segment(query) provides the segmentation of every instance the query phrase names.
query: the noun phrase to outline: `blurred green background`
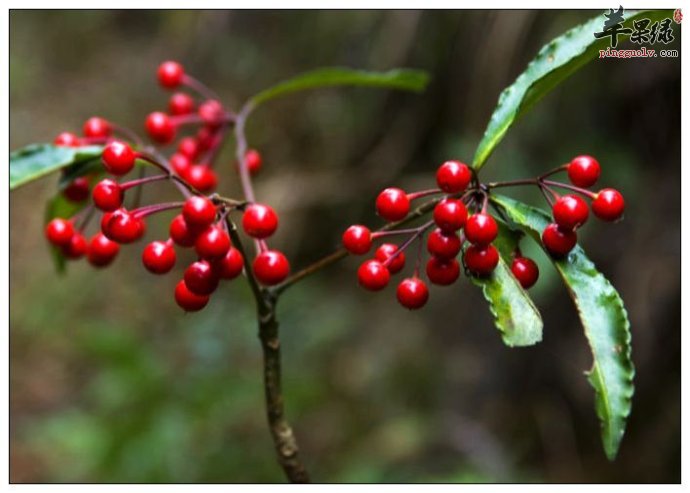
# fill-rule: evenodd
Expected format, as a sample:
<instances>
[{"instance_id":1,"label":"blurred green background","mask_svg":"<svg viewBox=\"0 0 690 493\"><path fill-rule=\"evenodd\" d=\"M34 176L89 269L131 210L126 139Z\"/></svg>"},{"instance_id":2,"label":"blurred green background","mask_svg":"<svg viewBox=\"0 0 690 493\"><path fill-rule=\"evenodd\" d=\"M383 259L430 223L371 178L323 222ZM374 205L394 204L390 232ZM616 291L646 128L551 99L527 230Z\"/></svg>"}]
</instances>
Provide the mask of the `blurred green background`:
<instances>
[{"instance_id":1,"label":"blurred green background","mask_svg":"<svg viewBox=\"0 0 690 493\"><path fill-rule=\"evenodd\" d=\"M482 173L486 179L534 176L583 152L597 156L603 165L602 184L622 189L627 201L626 220L609 226L593 220L582 231L580 242L621 293L631 317L637 377L633 411L618 459L610 464L603 455L591 389L582 373L592 362L574 308L549 263L530 245L543 273L532 293L545 318L544 342L532 348L505 348L478 289L465 280L449 288L432 287L428 307L412 314L398 306L392 286L376 296L357 288L355 259L347 259L289 290L280 302L286 406L314 480L324 482L524 482L680 482L680 59L595 60L547 97L511 131ZM352 223L379 225L372 202L380 188L393 185L412 190L431 187L436 165L451 156L469 161L500 93L549 39L598 13L575 11L14 11L10 15L11 148L53 139L61 130L79 130L84 119L97 114L139 130L147 112L164 107L169 95L157 87L154 70L163 59L177 59L235 108L247 97L280 80L312 68L335 65L380 69L404 66L427 69L433 77L428 92L418 95L363 88L319 90L292 96L261 107L248 123L249 144L261 150L266 164L256 181L257 193L281 214L282 227L270 244L285 250L296 268L336 248L343 228ZM150 276L140 264L141 243L124 249L111 269L96 271L83 262L71 264L66 277L56 277L42 233L43 204L55 192L56 175L11 194L11 388L11 481L21 482L282 482L264 417L259 346L249 292L242 280L223 285L203 312L184 316L171 295L190 252L182 253L177 270L163 278ZM239 194L229 141L221 158L221 190L232 197ZM145 196L148 203L176 196L163 185L150 185ZM149 239L164 237L166 220L149 220ZM540 196L516 189L513 195L543 206ZM674 24L674 48L679 49L680 28Z\"/></svg>"}]
</instances>

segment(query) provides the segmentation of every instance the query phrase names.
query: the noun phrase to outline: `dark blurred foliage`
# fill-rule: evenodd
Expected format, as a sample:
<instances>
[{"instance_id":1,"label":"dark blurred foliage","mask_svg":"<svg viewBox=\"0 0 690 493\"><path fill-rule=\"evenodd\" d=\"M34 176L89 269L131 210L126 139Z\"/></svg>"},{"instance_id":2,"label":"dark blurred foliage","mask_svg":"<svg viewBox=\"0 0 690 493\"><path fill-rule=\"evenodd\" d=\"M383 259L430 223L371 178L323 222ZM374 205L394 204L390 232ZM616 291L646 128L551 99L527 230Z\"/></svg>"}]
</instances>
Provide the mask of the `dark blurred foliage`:
<instances>
[{"instance_id":1,"label":"dark blurred foliage","mask_svg":"<svg viewBox=\"0 0 690 493\"><path fill-rule=\"evenodd\" d=\"M631 316L637 378L633 412L618 460L610 464L603 455L591 388L582 374L592 362L574 308L552 268L532 245L524 246L539 259L543 279L532 292L545 320L545 341L533 348L511 349L503 346L479 291L466 280L450 288L433 288L427 308L410 313L397 306L392 287L377 296L359 289L354 278L358 260L348 259L291 289L281 301L286 404L306 461L317 481L358 482L472 481L673 482L680 481L680 59L595 60L549 95L510 132L483 172L486 178L534 176L583 152L598 156L605 167L601 183L621 188L627 199L626 221L612 225L587 224L580 242L621 293ZM10 16L11 147L51 140L60 130L78 130L87 117L97 114L139 129L147 112L165 106L168 96L156 86L154 72L161 59L177 59L235 106L264 87L308 69L335 64L376 70L404 66L427 69L434 79L426 94L414 95L365 88L317 90L276 101L259 110L249 122L249 142L265 155L265 167L256 183L258 196L274 204L283 224L272 244L285 249L296 268L334 249L346 224L380 224L373 212L373 197L385 185L428 189L437 164L452 155L469 161L502 89L513 81L546 41L597 13L580 11L15 11ZM264 420L259 349L248 288L240 281L222 287L204 313L184 316L172 301L172 289L182 267L163 279L148 275L139 263L141 245L127 248L111 269L95 272L83 262L71 265L66 277L56 277L42 236L43 204L55 192L55 176L21 189L11 195L11 479L16 482L282 482ZM225 194L238 195L230 142L222 157ZM151 202L175 195L160 184L147 188ZM150 221L149 239L166 234L163 218ZM540 196L516 189L515 196L541 205Z\"/></svg>"}]
</instances>

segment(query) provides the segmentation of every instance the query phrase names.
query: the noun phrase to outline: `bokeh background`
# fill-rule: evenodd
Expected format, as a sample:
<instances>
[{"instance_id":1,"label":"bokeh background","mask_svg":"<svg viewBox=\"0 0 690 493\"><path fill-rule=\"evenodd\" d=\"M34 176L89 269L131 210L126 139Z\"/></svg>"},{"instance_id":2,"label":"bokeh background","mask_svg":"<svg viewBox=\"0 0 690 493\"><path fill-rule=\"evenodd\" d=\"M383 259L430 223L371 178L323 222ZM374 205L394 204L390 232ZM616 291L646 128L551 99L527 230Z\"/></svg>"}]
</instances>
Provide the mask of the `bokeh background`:
<instances>
[{"instance_id":1,"label":"bokeh background","mask_svg":"<svg viewBox=\"0 0 690 493\"><path fill-rule=\"evenodd\" d=\"M330 267L287 292L278 308L282 325L286 408L316 482L680 482L680 59L595 60L548 96L511 131L482 173L487 178L531 177L582 153L595 154L604 165L601 183L621 188L627 199L626 220L609 226L593 220L582 230L581 243L621 293L631 316L637 377L633 411L618 459L610 464L603 455L591 389L582 374L592 362L576 313L553 269L531 244L523 246L539 260L543 276L532 292L545 320L544 342L532 348L512 349L503 346L479 290L466 280L449 288L433 287L428 307L412 314L397 305L392 287L376 295L357 288L355 258ZM278 209L283 224L271 244L285 250L296 268L336 248L343 228L352 223L380 224L373 211L373 197L382 187L429 188L436 165L451 156L469 161L502 89L512 82L546 41L598 13L575 11L14 11L10 15L11 148L51 140L60 130L78 130L87 116L100 115L139 130L147 113L166 105L167 94L156 86L154 71L161 60L174 58L217 90L231 107L273 83L314 67L340 65L378 70L404 66L429 70L433 82L421 96L374 89L330 89L298 94L266 105L253 116L248 126L249 143L263 153L266 165L256 181L258 195ZM250 294L244 282L225 283L204 312L185 316L173 302L172 291L183 266L164 278L150 276L139 263L142 243L125 249L111 269L96 272L84 262L72 263L65 277L56 276L42 233L44 203L55 193L54 175L11 193L10 351L11 481L17 482L282 482L264 418L259 349ZM221 189L228 195L239 194L232 164L232 141L221 156ZM145 200L157 201L176 196L163 185L150 185ZM164 237L166 220L150 221L148 239ZM516 189L514 195L542 206L540 196ZM680 27L674 24L675 48L679 49Z\"/></svg>"}]
</instances>

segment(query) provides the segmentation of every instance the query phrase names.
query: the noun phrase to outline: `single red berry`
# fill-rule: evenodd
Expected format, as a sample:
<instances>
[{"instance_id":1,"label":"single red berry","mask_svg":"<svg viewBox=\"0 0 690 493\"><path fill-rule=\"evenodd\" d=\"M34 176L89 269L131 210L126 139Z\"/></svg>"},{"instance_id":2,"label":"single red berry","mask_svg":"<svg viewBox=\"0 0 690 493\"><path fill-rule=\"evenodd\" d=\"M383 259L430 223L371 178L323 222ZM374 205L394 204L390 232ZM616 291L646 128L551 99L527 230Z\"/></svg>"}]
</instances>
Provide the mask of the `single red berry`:
<instances>
[{"instance_id":1,"label":"single red berry","mask_svg":"<svg viewBox=\"0 0 690 493\"><path fill-rule=\"evenodd\" d=\"M146 246L142 254L142 261L146 269L150 272L156 274L164 274L168 272L174 267L176 260L176 254L172 244L162 241L153 241Z\"/></svg>"},{"instance_id":2,"label":"single red berry","mask_svg":"<svg viewBox=\"0 0 690 493\"><path fill-rule=\"evenodd\" d=\"M112 131L112 127L108 121L102 118L98 117L90 117L84 124L83 128L83 132L85 137L94 138L105 138L111 135Z\"/></svg>"},{"instance_id":3,"label":"single red berry","mask_svg":"<svg viewBox=\"0 0 690 493\"><path fill-rule=\"evenodd\" d=\"M568 254L575 246L577 242L577 233L573 230L564 230L555 223L550 223L544 230L542 234L542 241L545 247L552 256L557 257L562 257Z\"/></svg>"},{"instance_id":4,"label":"single red berry","mask_svg":"<svg viewBox=\"0 0 690 493\"><path fill-rule=\"evenodd\" d=\"M245 232L250 236L259 239L267 238L275 232L278 226L278 217L274 210L269 206L255 203L250 205L245 209L242 220L242 225Z\"/></svg>"},{"instance_id":5,"label":"single red berry","mask_svg":"<svg viewBox=\"0 0 690 493\"><path fill-rule=\"evenodd\" d=\"M169 101L169 111L171 115L185 115L189 114L193 112L195 108L195 103L193 98L189 95L185 93L174 93L171 97Z\"/></svg>"},{"instance_id":6,"label":"single red berry","mask_svg":"<svg viewBox=\"0 0 690 493\"><path fill-rule=\"evenodd\" d=\"M188 169L184 178L191 186L202 192L211 192L217 187L218 179L216 174L213 169L205 165L200 164L198 165L193 165Z\"/></svg>"},{"instance_id":7,"label":"single red berry","mask_svg":"<svg viewBox=\"0 0 690 493\"><path fill-rule=\"evenodd\" d=\"M528 289L534 285L538 279L539 275L539 270L537 264L532 259L524 257L516 257L512 260L511 269L512 273L524 289Z\"/></svg>"},{"instance_id":8,"label":"single red berry","mask_svg":"<svg viewBox=\"0 0 690 493\"><path fill-rule=\"evenodd\" d=\"M215 100L208 100L199 105L198 114L204 123L206 125L210 127L218 127L224 122L225 114L223 107L219 101Z\"/></svg>"},{"instance_id":9,"label":"single red berry","mask_svg":"<svg viewBox=\"0 0 690 493\"><path fill-rule=\"evenodd\" d=\"M438 169L436 175L437 183L440 189L448 193L455 193L464 191L468 186L471 180L472 176L470 169L467 165L461 162L452 160L443 163Z\"/></svg>"},{"instance_id":10,"label":"single red berry","mask_svg":"<svg viewBox=\"0 0 690 493\"><path fill-rule=\"evenodd\" d=\"M383 264L383 263L377 260L368 260L361 264L358 270L358 280L360 285L366 289L372 291L378 291L384 289L390 280L390 272Z\"/></svg>"},{"instance_id":11,"label":"single red berry","mask_svg":"<svg viewBox=\"0 0 690 493\"><path fill-rule=\"evenodd\" d=\"M242 273L244 265L244 259L238 249L231 247L223 258L215 262L213 266L218 276L222 279L234 279Z\"/></svg>"},{"instance_id":12,"label":"single red berry","mask_svg":"<svg viewBox=\"0 0 690 493\"><path fill-rule=\"evenodd\" d=\"M395 221L403 219L409 213L410 207L410 203L409 199L404 191L398 188L386 188L378 196L376 200L376 208L379 215L388 221Z\"/></svg>"},{"instance_id":13,"label":"single red berry","mask_svg":"<svg viewBox=\"0 0 690 493\"><path fill-rule=\"evenodd\" d=\"M455 232L465 225L467 218L467 211L464 203L460 200L452 199L448 198L438 203L434 208L433 217L434 221L439 228L446 232Z\"/></svg>"},{"instance_id":14,"label":"single red berry","mask_svg":"<svg viewBox=\"0 0 690 493\"><path fill-rule=\"evenodd\" d=\"M624 214L625 203L622 194L616 190L611 188L607 188L598 192L592 203L592 210L597 217L605 221L614 221L620 218Z\"/></svg>"},{"instance_id":15,"label":"single red berry","mask_svg":"<svg viewBox=\"0 0 690 493\"><path fill-rule=\"evenodd\" d=\"M57 146L73 147L77 147L81 145L79 137L73 133L69 132L61 132L54 140L54 144Z\"/></svg>"},{"instance_id":16,"label":"single red berry","mask_svg":"<svg viewBox=\"0 0 690 493\"><path fill-rule=\"evenodd\" d=\"M136 217L124 208L120 208L110 213L109 219L103 232L108 238L119 243L125 244L134 242L141 238L145 232L145 224L143 219Z\"/></svg>"},{"instance_id":17,"label":"single red berry","mask_svg":"<svg viewBox=\"0 0 690 493\"><path fill-rule=\"evenodd\" d=\"M286 279L290 270L289 264L286 258L281 252L274 250L267 250L260 253L253 261L253 270L256 277L259 282L265 285L274 285L279 283Z\"/></svg>"},{"instance_id":18,"label":"single red berry","mask_svg":"<svg viewBox=\"0 0 690 493\"><path fill-rule=\"evenodd\" d=\"M116 242L109 240L106 236L99 232L94 235L89 242L88 251L88 260L90 264L96 267L104 267L110 264L114 260L118 253L120 247Z\"/></svg>"},{"instance_id":19,"label":"single red berry","mask_svg":"<svg viewBox=\"0 0 690 493\"><path fill-rule=\"evenodd\" d=\"M152 112L146 117L145 126L146 130L151 139L162 144L167 144L174 140L176 133L176 127L167 114L160 112Z\"/></svg>"},{"instance_id":20,"label":"single red berry","mask_svg":"<svg viewBox=\"0 0 690 493\"><path fill-rule=\"evenodd\" d=\"M260 171L262 164L262 156L257 150L253 149L249 149L245 154L245 162L247 166L248 170L251 175L254 175Z\"/></svg>"},{"instance_id":21,"label":"single red berry","mask_svg":"<svg viewBox=\"0 0 690 493\"><path fill-rule=\"evenodd\" d=\"M87 253L88 247L87 241L81 233L75 232L71 238L69 242L61 247L63 255L67 258L73 260L78 259L82 257Z\"/></svg>"},{"instance_id":22,"label":"single red berry","mask_svg":"<svg viewBox=\"0 0 690 493\"><path fill-rule=\"evenodd\" d=\"M371 249L372 241L371 231L367 227L360 225L352 225L343 234L342 239L343 245L351 254L360 255L367 253Z\"/></svg>"},{"instance_id":23,"label":"single red berry","mask_svg":"<svg viewBox=\"0 0 690 493\"><path fill-rule=\"evenodd\" d=\"M429 295L426 283L417 277L413 277L402 280L397 288L396 295L398 300L401 305L411 310L420 308L424 306L428 300Z\"/></svg>"},{"instance_id":24,"label":"single red berry","mask_svg":"<svg viewBox=\"0 0 690 493\"><path fill-rule=\"evenodd\" d=\"M496 222L492 216L486 213L476 213L468 218L464 229L467 240L476 245L484 246L489 244L497 237L498 231L498 227Z\"/></svg>"},{"instance_id":25,"label":"single red berry","mask_svg":"<svg viewBox=\"0 0 690 493\"><path fill-rule=\"evenodd\" d=\"M485 246L475 245L470 245L466 250L464 256L464 262L467 269L477 276L482 276L490 274L495 268L499 261L499 255L497 249L492 245Z\"/></svg>"},{"instance_id":26,"label":"single red berry","mask_svg":"<svg viewBox=\"0 0 690 493\"><path fill-rule=\"evenodd\" d=\"M398 246L390 243L384 243L377 248L374 258L386 266L390 273L391 274L395 274L401 271L404 267L406 258L404 252L401 252L393 258L390 262L386 263L398 250Z\"/></svg>"},{"instance_id":27,"label":"single red berry","mask_svg":"<svg viewBox=\"0 0 690 493\"><path fill-rule=\"evenodd\" d=\"M445 233L439 228L437 228L429 234L427 241L427 248L430 254L443 259L450 259L456 257L460 251L462 243L459 237L456 233Z\"/></svg>"},{"instance_id":28,"label":"single red berry","mask_svg":"<svg viewBox=\"0 0 690 493\"><path fill-rule=\"evenodd\" d=\"M197 227L190 227L187 223L183 215L179 214L173 218L170 224L169 233L172 240L178 245L184 247L189 247L194 246L197 236L204 229Z\"/></svg>"},{"instance_id":29,"label":"single red berry","mask_svg":"<svg viewBox=\"0 0 690 493\"><path fill-rule=\"evenodd\" d=\"M200 260L191 264L184 272L184 282L190 291L198 295L208 295L215 291L219 282L219 277L211 263L205 260Z\"/></svg>"},{"instance_id":30,"label":"single red berry","mask_svg":"<svg viewBox=\"0 0 690 493\"><path fill-rule=\"evenodd\" d=\"M216 207L210 199L200 196L192 196L187 198L182 209L182 215L187 224L194 228L204 228L210 225L215 221L216 215Z\"/></svg>"},{"instance_id":31,"label":"single red berry","mask_svg":"<svg viewBox=\"0 0 690 493\"><path fill-rule=\"evenodd\" d=\"M197 131L196 139L199 151L203 151L211 147L214 142L215 138L216 129L207 126L203 126Z\"/></svg>"},{"instance_id":32,"label":"single red berry","mask_svg":"<svg viewBox=\"0 0 690 493\"><path fill-rule=\"evenodd\" d=\"M113 175L120 176L128 173L134 167L137 155L135 151L126 143L116 141L107 145L103 151L102 156L102 161L106 170Z\"/></svg>"},{"instance_id":33,"label":"single red berry","mask_svg":"<svg viewBox=\"0 0 690 493\"><path fill-rule=\"evenodd\" d=\"M178 152L172 155L169 160L171 166L174 171L180 176L184 178L187 174L189 170L192 165L190 158L185 155Z\"/></svg>"},{"instance_id":34,"label":"single red berry","mask_svg":"<svg viewBox=\"0 0 690 493\"><path fill-rule=\"evenodd\" d=\"M560 197L554 204L552 210L554 221L563 229L572 230L583 225L587 220L589 213L589 209L586 202L580 197L576 195L570 194Z\"/></svg>"},{"instance_id":35,"label":"single red berry","mask_svg":"<svg viewBox=\"0 0 690 493\"><path fill-rule=\"evenodd\" d=\"M173 89L182 84L185 74L183 66L179 63L174 61L165 61L159 65L157 73L158 82L162 86L169 89Z\"/></svg>"},{"instance_id":36,"label":"single red berry","mask_svg":"<svg viewBox=\"0 0 690 493\"><path fill-rule=\"evenodd\" d=\"M430 282L437 285L445 286L453 284L460 277L460 269L459 262L454 259L443 259L433 256L428 261L426 265L426 272Z\"/></svg>"},{"instance_id":37,"label":"single red berry","mask_svg":"<svg viewBox=\"0 0 690 493\"><path fill-rule=\"evenodd\" d=\"M177 152L187 157L191 160L193 160L198 156L199 152L199 148L197 140L193 137L185 137L180 140L177 148Z\"/></svg>"},{"instance_id":38,"label":"single red berry","mask_svg":"<svg viewBox=\"0 0 690 493\"><path fill-rule=\"evenodd\" d=\"M113 180L109 179L104 179L94 186L92 194L93 201L96 207L99 209L107 212L116 210L122 206L123 198L123 193L119 184Z\"/></svg>"},{"instance_id":39,"label":"single red berry","mask_svg":"<svg viewBox=\"0 0 690 493\"><path fill-rule=\"evenodd\" d=\"M81 176L74 179L63 191L63 195L70 201L78 203L82 202L88 198L90 194L90 189L88 177Z\"/></svg>"},{"instance_id":40,"label":"single red berry","mask_svg":"<svg viewBox=\"0 0 690 493\"><path fill-rule=\"evenodd\" d=\"M573 184L580 187L589 187L595 184L600 175L601 170L598 161L594 158L583 154L572 159L567 168L568 177Z\"/></svg>"},{"instance_id":41,"label":"single red berry","mask_svg":"<svg viewBox=\"0 0 690 493\"><path fill-rule=\"evenodd\" d=\"M198 295L189 290L189 289L186 285L184 280L178 282L175 289L175 301L181 308L187 312L195 312L204 308L207 304L210 298L208 295Z\"/></svg>"},{"instance_id":42,"label":"single red berry","mask_svg":"<svg viewBox=\"0 0 690 493\"><path fill-rule=\"evenodd\" d=\"M57 246L67 245L70 241L75 232L72 222L66 219L59 218L55 218L46 225L45 232L45 236L50 243Z\"/></svg>"},{"instance_id":43,"label":"single red berry","mask_svg":"<svg viewBox=\"0 0 690 493\"><path fill-rule=\"evenodd\" d=\"M195 244L195 248L198 255L202 258L210 260L223 258L227 253L231 246L231 242L227 232L218 226L210 226L198 235Z\"/></svg>"}]
</instances>

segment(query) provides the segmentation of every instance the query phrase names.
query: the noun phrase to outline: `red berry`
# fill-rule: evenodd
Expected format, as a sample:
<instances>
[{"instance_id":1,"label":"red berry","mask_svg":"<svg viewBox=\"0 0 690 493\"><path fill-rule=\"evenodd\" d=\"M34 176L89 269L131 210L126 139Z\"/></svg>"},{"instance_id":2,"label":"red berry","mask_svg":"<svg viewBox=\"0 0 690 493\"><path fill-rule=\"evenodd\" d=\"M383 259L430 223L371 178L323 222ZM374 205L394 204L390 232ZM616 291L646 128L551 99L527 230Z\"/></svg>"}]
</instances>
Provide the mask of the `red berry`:
<instances>
[{"instance_id":1,"label":"red berry","mask_svg":"<svg viewBox=\"0 0 690 493\"><path fill-rule=\"evenodd\" d=\"M405 256L404 252L400 252L396 257L387 264L386 261L398 251L397 245L389 243L384 243L375 251L375 260L377 260L385 265L391 274L396 274L404 268L405 262Z\"/></svg>"},{"instance_id":2,"label":"red berry","mask_svg":"<svg viewBox=\"0 0 690 493\"><path fill-rule=\"evenodd\" d=\"M218 226L210 226L198 235L195 244L195 248L198 255L202 258L210 260L223 258L227 253L231 246L231 242L227 232Z\"/></svg>"},{"instance_id":3,"label":"red berry","mask_svg":"<svg viewBox=\"0 0 690 493\"><path fill-rule=\"evenodd\" d=\"M622 194L616 190L611 188L607 188L598 192L592 203L592 210L597 217L605 221L614 221L620 218L624 214L625 203Z\"/></svg>"},{"instance_id":4,"label":"red berry","mask_svg":"<svg viewBox=\"0 0 690 493\"><path fill-rule=\"evenodd\" d=\"M484 246L489 244L497 237L498 231L497 223L491 215L484 213L477 213L468 218L464 229L467 240L476 245Z\"/></svg>"},{"instance_id":5,"label":"red berry","mask_svg":"<svg viewBox=\"0 0 690 493\"><path fill-rule=\"evenodd\" d=\"M575 246L577 242L577 235L575 231L571 230L563 230L555 223L550 223L544 230L542 234L542 241L545 247L552 256L557 257L561 257L567 255Z\"/></svg>"},{"instance_id":6,"label":"red berry","mask_svg":"<svg viewBox=\"0 0 690 493\"><path fill-rule=\"evenodd\" d=\"M94 138L104 138L109 136L112 132L112 128L109 122L103 118L97 117L92 117L87 120L84 124L83 128L83 132L85 137Z\"/></svg>"},{"instance_id":7,"label":"red berry","mask_svg":"<svg viewBox=\"0 0 690 493\"><path fill-rule=\"evenodd\" d=\"M200 196L193 196L186 199L182 209L182 215L187 224L194 228L204 228L210 225L215 221L216 215L216 207L210 199Z\"/></svg>"},{"instance_id":8,"label":"red berry","mask_svg":"<svg viewBox=\"0 0 690 493\"><path fill-rule=\"evenodd\" d=\"M262 163L262 156L258 151L253 149L249 149L245 154L245 162L249 172L251 175L255 175L261 169Z\"/></svg>"},{"instance_id":9,"label":"red berry","mask_svg":"<svg viewBox=\"0 0 690 493\"><path fill-rule=\"evenodd\" d=\"M172 240L178 245L184 247L190 247L194 245L197 237L201 229L197 228L193 228L188 225L182 214L181 214L174 217L170 224L169 233Z\"/></svg>"},{"instance_id":10,"label":"red berry","mask_svg":"<svg viewBox=\"0 0 690 493\"><path fill-rule=\"evenodd\" d=\"M205 125L212 127L218 127L223 123L225 115L224 109L219 101L215 100L207 100L200 105L198 113Z\"/></svg>"},{"instance_id":11,"label":"red berry","mask_svg":"<svg viewBox=\"0 0 690 493\"><path fill-rule=\"evenodd\" d=\"M583 225L587 220L589 213L589 209L586 202L579 196L570 194L560 197L553 206L552 211L555 222L563 229L572 230Z\"/></svg>"},{"instance_id":12,"label":"red berry","mask_svg":"<svg viewBox=\"0 0 690 493\"><path fill-rule=\"evenodd\" d=\"M443 259L450 259L456 257L460 251L462 243L458 235L454 233L445 233L439 227L429 234L427 241L427 248L430 254Z\"/></svg>"},{"instance_id":13,"label":"red berry","mask_svg":"<svg viewBox=\"0 0 690 493\"><path fill-rule=\"evenodd\" d=\"M145 231L145 223L141 218L137 218L124 208L120 208L111 213L103 232L108 238L119 243L125 244L134 242L142 237Z\"/></svg>"},{"instance_id":14,"label":"red berry","mask_svg":"<svg viewBox=\"0 0 690 493\"><path fill-rule=\"evenodd\" d=\"M288 262L284 255L280 252L275 250L267 250L262 252L254 259L253 266L254 273L259 282L265 285L274 285L279 283L286 279L289 273L290 267Z\"/></svg>"},{"instance_id":15,"label":"red berry","mask_svg":"<svg viewBox=\"0 0 690 493\"><path fill-rule=\"evenodd\" d=\"M175 138L176 132L176 127L169 117L164 112L153 112L148 115L145 122L145 127L148 134L153 140L162 144L170 143Z\"/></svg>"},{"instance_id":16,"label":"red berry","mask_svg":"<svg viewBox=\"0 0 690 493\"><path fill-rule=\"evenodd\" d=\"M425 305L428 299L429 295L427 286L422 280L416 277L405 279L397 286L396 296L401 305L409 309L418 309Z\"/></svg>"},{"instance_id":17,"label":"red berry","mask_svg":"<svg viewBox=\"0 0 690 493\"><path fill-rule=\"evenodd\" d=\"M194 99L189 95L185 93L174 93L171 97L169 101L169 111L171 115L184 115L192 113L194 111L195 105Z\"/></svg>"},{"instance_id":18,"label":"red berry","mask_svg":"<svg viewBox=\"0 0 690 493\"><path fill-rule=\"evenodd\" d=\"M198 148L199 151L203 151L208 149L213 143L215 139L215 129L206 126L202 126L198 131L196 137Z\"/></svg>"},{"instance_id":19,"label":"red berry","mask_svg":"<svg viewBox=\"0 0 690 493\"><path fill-rule=\"evenodd\" d=\"M105 169L110 173L117 176L123 175L129 172L134 166L137 155L129 145L125 143L116 141L107 145L103 151L102 155L102 159Z\"/></svg>"},{"instance_id":20,"label":"red berry","mask_svg":"<svg viewBox=\"0 0 690 493\"><path fill-rule=\"evenodd\" d=\"M598 161L594 158L583 154L572 159L567 168L568 177L573 184L580 187L589 187L595 184L600 175L601 170Z\"/></svg>"},{"instance_id":21,"label":"red berry","mask_svg":"<svg viewBox=\"0 0 690 493\"><path fill-rule=\"evenodd\" d=\"M183 66L179 63L174 61L165 61L158 66L157 76L159 84L164 87L169 89L173 89L179 86L183 81L185 75Z\"/></svg>"},{"instance_id":22,"label":"red berry","mask_svg":"<svg viewBox=\"0 0 690 493\"><path fill-rule=\"evenodd\" d=\"M63 195L70 201L75 202L82 202L88 198L90 194L89 179L83 176L75 178L63 191Z\"/></svg>"},{"instance_id":23,"label":"red berry","mask_svg":"<svg viewBox=\"0 0 690 493\"><path fill-rule=\"evenodd\" d=\"M211 263L205 260L200 260L191 264L184 272L184 281L188 289L192 292L198 295L207 295L216 290L219 282L219 278Z\"/></svg>"},{"instance_id":24,"label":"red berry","mask_svg":"<svg viewBox=\"0 0 690 493\"><path fill-rule=\"evenodd\" d=\"M218 276L223 279L233 279L241 274L244 266L244 260L238 249L231 247L222 259L214 263L214 268Z\"/></svg>"},{"instance_id":25,"label":"red berry","mask_svg":"<svg viewBox=\"0 0 690 493\"><path fill-rule=\"evenodd\" d=\"M117 255L120 247L116 242L109 240L106 236L99 232L94 235L89 242L88 251L88 260L90 264L96 267L103 267L109 265Z\"/></svg>"},{"instance_id":26,"label":"red berry","mask_svg":"<svg viewBox=\"0 0 690 493\"><path fill-rule=\"evenodd\" d=\"M343 244L346 250L352 254L359 255L365 254L371 249L372 243L371 231L366 227L361 225L352 225L343 233L342 240Z\"/></svg>"},{"instance_id":27,"label":"red berry","mask_svg":"<svg viewBox=\"0 0 690 493\"><path fill-rule=\"evenodd\" d=\"M465 225L467 218L467 211L465 205L461 200L449 199L444 199L435 206L433 214L434 221L438 227L447 232L455 232Z\"/></svg>"},{"instance_id":28,"label":"red berry","mask_svg":"<svg viewBox=\"0 0 690 493\"><path fill-rule=\"evenodd\" d=\"M384 289L390 280L390 272L383 264L383 263L377 260L368 260L361 264L358 270L358 280L360 285L366 289L372 291L378 291Z\"/></svg>"},{"instance_id":29,"label":"red berry","mask_svg":"<svg viewBox=\"0 0 690 493\"><path fill-rule=\"evenodd\" d=\"M81 233L75 232L68 243L62 246L62 254L69 259L78 259L82 257L87 253L88 247L87 241Z\"/></svg>"},{"instance_id":30,"label":"red berry","mask_svg":"<svg viewBox=\"0 0 690 493\"><path fill-rule=\"evenodd\" d=\"M495 268L499 261L499 255L497 249L492 245L485 246L475 245L471 245L466 250L464 256L464 262L467 269L477 276L482 276L490 274Z\"/></svg>"},{"instance_id":31,"label":"red berry","mask_svg":"<svg viewBox=\"0 0 690 493\"><path fill-rule=\"evenodd\" d=\"M444 286L453 284L459 277L460 271L459 261L453 259L443 259L433 256L428 261L426 267L426 272L430 282L434 284Z\"/></svg>"},{"instance_id":32,"label":"red berry","mask_svg":"<svg viewBox=\"0 0 690 493\"><path fill-rule=\"evenodd\" d=\"M537 264L531 259L524 257L515 257L512 262L511 267L512 273L524 289L528 289L535 284L539 276L539 270Z\"/></svg>"},{"instance_id":33,"label":"red berry","mask_svg":"<svg viewBox=\"0 0 690 493\"><path fill-rule=\"evenodd\" d=\"M178 282L175 289L175 301L181 308L187 312L194 312L203 309L207 304L210 298L208 295L198 295L190 291L183 280Z\"/></svg>"},{"instance_id":34,"label":"red berry","mask_svg":"<svg viewBox=\"0 0 690 493\"><path fill-rule=\"evenodd\" d=\"M187 157L191 160L195 159L199 153L199 147L197 141L194 137L185 137L180 140L177 148L177 152Z\"/></svg>"},{"instance_id":35,"label":"red berry","mask_svg":"<svg viewBox=\"0 0 690 493\"><path fill-rule=\"evenodd\" d=\"M113 180L109 179L103 179L93 189L92 195L95 206L99 209L107 212L116 210L122 206L123 198L123 193L119 184Z\"/></svg>"},{"instance_id":36,"label":"red berry","mask_svg":"<svg viewBox=\"0 0 690 493\"><path fill-rule=\"evenodd\" d=\"M57 146L73 147L77 147L81 145L79 137L73 133L69 132L61 132L54 140L54 144Z\"/></svg>"},{"instance_id":37,"label":"red berry","mask_svg":"<svg viewBox=\"0 0 690 493\"><path fill-rule=\"evenodd\" d=\"M180 177L185 177L189 170L192 165L190 158L183 154L179 153L175 153L170 157L169 161L172 168Z\"/></svg>"},{"instance_id":38,"label":"red berry","mask_svg":"<svg viewBox=\"0 0 690 493\"><path fill-rule=\"evenodd\" d=\"M68 220L60 218L55 218L46 225L45 231L45 235L49 242L54 245L59 246L67 245L70 241L75 232L72 222Z\"/></svg>"},{"instance_id":39,"label":"red berry","mask_svg":"<svg viewBox=\"0 0 690 493\"><path fill-rule=\"evenodd\" d=\"M146 269L150 272L156 274L164 274L168 272L174 267L176 260L176 254L172 244L162 241L153 241L146 246L142 254L142 261Z\"/></svg>"},{"instance_id":40,"label":"red berry","mask_svg":"<svg viewBox=\"0 0 690 493\"><path fill-rule=\"evenodd\" d=\"M410 205L409 199L404 191L398 188L386 188L378 196L376 200L376 208L379 215L388 221L395 221L403 219L409 213Z\"/></svg>"},{"instance_id":41,"label":"red berry","mask_svg":"<svg viewBox=\"0 0 690 493\"><path fill-rule=\"evenodd\" d=\"M278 226L278 216L271 207L263 204L250 204L245 210L242 220L242 225L245 232L250 236L259 239L267 238L275 232Z\"/></svg>"},{"instance_id":42,"label":"red berry","mask_svg":"<svg viewBox=\"0 0 690 493\"><path fill-rule=\"evenodd\" d=\"M458 161L451 160L445 162L438 168L436 176L438 187L445 192L450 193L455 193L464 191L468 186L471 180L472 176L470 169L466 164Z\"/></svg>"},{"instance_id":43,"label":"red berry","mask_svg":"<svg viewBox=\"0 0 690 493\"><path fill-rule=\"evenodd\" d=\"M205 165L193 165L186 171L185 179L188 183L199 191L204 192L211 192L216 188L218 181L217 175L212 169Z\"/></svg>"}]
</instances>

